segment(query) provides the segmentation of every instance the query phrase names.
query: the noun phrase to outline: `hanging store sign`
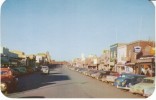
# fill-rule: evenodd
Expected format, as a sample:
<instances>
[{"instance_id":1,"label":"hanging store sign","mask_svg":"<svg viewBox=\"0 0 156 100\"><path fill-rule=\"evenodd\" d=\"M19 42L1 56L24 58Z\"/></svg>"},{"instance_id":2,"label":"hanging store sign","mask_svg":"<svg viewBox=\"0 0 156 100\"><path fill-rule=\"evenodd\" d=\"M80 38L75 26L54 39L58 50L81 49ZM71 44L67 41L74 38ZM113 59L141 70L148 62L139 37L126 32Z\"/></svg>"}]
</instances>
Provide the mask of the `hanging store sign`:
<instances>
[{"instance_id":1,"label":"hanging store sign","mask_svg":"<svg viewBox=\"0 0 156 100\"><path fill-rule=\"evenodd\" d=\"M153 59L139 59L138 58L137 63L144 63L153 62Z\"/></svg>"},{"instance_id":2,"label":"hanging store sign","mask_svg":"<svg viewBox=\"0 0 156 100\"><path fill-rule=\"evenodd\" d=\"M140 53L141 51L141 47L139 46L135 46L134 49L135 54L136 53Z\"/></svg>"}]
</instances>

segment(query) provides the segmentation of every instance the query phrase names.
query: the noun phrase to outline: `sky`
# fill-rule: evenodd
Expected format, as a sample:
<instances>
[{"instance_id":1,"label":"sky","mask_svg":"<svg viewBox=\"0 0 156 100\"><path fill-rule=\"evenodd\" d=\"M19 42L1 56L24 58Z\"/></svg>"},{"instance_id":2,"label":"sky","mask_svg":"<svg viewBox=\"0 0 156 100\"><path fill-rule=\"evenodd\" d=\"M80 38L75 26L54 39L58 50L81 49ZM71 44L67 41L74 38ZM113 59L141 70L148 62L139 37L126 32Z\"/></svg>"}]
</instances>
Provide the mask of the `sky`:
<instances>
[{"instance_id":1,"label":"sky","mask_svg":"<svg viewBox=\"0 0 156 100\"><path fill-rule=\"evenodd\" d=\"M154 23L155 19L154 14L154 5L148 0L6 0L3 4L1 8L1 44L11 50L19 50L23 51L27 54L36 54L40 52L44 52L49 51L53 60L70 60L77 57L81 57L82 52L86 56L92 54L101 55L104 49L109 49L111 44L120 43L127 43L138 40L155 40L155 30Z\"/></svg>"}]
</instances>

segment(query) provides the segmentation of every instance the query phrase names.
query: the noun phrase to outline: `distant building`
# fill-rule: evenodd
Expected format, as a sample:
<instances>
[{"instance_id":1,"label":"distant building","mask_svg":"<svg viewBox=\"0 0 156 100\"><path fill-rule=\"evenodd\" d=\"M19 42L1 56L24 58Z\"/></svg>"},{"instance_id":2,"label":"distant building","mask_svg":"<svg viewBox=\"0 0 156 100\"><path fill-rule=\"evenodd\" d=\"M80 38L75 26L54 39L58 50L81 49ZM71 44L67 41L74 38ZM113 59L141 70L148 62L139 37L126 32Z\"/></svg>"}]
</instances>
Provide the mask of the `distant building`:
<instances>
[{"instance_id":1,"label":"distant building","mask_svg":"<svg viewBox=\"0 0 156 100\"><path fill-rule=\"evenodd\" d=\"M10 52L17 54L19 58L25 58L26 56L24 52L17 50L11 50Z\"/></svg>"},{"instance_id":2,"label":"distant building","mask_svg":"<svg viewBox=\"0 0 156 100\"><path fill-rule=\"evenodd\" d=\"M45 65L49 64L54 63L52 60L50 55L49 52L45 52L47 53L40 53L36 54L36 61L37 65Z\"/></svg>"},{"instance_id":3,"label":"distant building","mask_svg":"<svg viewBox=\"0 0 156 100\"><path fill-rule=\"evenodd\" d=\"M117 47L117 64L115 66L115 71L120 73L125 72L126 72L125 66L127 54L127 46L128 45L124 44Z\"/></svg>"},{"instance_id":4,"label":"distant building","mask_svg":"<svg viewBox=\"0 0 156 100\"><path fill-rule=\"evenodd\" d=\"M90 56L89 54L87 58L86 56L85 62L85 66L90 69L98 69L98 65L99 61L98 63L98 57L95 55L90 54Z\"/></svg>"},{"instance_id":5,"label":"distant building","mask_svg":"<svg viewBox=\"0 0 156 100\"><path fill-rule=\"evenodd\" d=\"M8 65L6 66L11 65L19 65L19 62L18 55L14 53L10 52L10 50L8 48L4 47L1 46L0 52L1 56L1 65L3 66L4 65Z\"/></svg>"},{"instance_id":6,"label":"distant building","mask_svg":"<svg viewBox=\"0 0 156 100\"><path fill-rule=\"evenodd\" d=\"M26 56L24 52L19 50L11 50L9 51L17 55L18 55L18 59L20 59L19 62L19 66L26 66Z\"/></svg>"},{"instance_id":7,"label":"distant building","mask_svg":"<svg viewBox=\"0 0 156 100\"><path fill-rule=\"evenodd\" d=\"M110 51L108 50L103 50L103 54L100 56L98 60L99 60L99 67L98 65L99 69L100 70L104 70L108 71L110 68L109 67L110 55Z\"/></svg>"},{"instance_id":8,"label":"distant building","mask_svg":"<svg viewBox=\"0 0 156 100\"><path fill-rule=\"evenodd\" d=\"M124 43L117 43L110 46L110 64L109 65L111 70L115 71L117 69L113 68L115 67L115 64L117 64L117 58L118 54L117 56L118 49L117 51L118 46L124 45Z\"/></svg>"},{"instance_id":9,"label":"distant building","mask_svg":"<svg viewBox=\"0 0 156 100\"><path fill-rule=\"evenodd\" d=\"M36 65L36 56L33 54L29 55L26 55L26 66L29 67L35 67Z\"/></svg>"}]
</instances>

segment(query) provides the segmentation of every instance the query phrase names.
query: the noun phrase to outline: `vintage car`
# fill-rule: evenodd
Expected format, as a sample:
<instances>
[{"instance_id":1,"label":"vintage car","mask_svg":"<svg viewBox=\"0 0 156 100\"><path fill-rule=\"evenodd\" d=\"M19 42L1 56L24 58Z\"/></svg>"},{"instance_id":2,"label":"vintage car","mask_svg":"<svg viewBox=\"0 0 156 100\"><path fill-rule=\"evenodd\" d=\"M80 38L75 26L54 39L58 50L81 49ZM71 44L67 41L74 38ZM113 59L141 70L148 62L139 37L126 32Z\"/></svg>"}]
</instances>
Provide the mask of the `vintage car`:
<instances>
[{"instance_id":1,"label":"vintage car","mask_svg":"<svg viewBox=\"0 0 156 100\"><path fill-rule=\"evenodd\" d=\"M114 83L115 80L118 76L119 78L119 73L115 72L111 72L109 76L108 74L106 77L106 82L110 83Z\"/></svg>"},{"instance_id":2,"label":"vintage car","mask_svg":"<svg viewBox=\"0 0 156 100\"><path fill-rule=\"evenodd\" d=\"M49 74L50 70L48 66L41 66L41 74Z\"/></svg>"},{"instance_id":3,"label":"vintage car","mask_svg":"<svg viewBox=\"0 0 156 100\"><path fill-rule=\"evenodd\" d=\"M98 71L100 72L96 73L95 77L93 77L99 80L101 80L103 76L109 75L110 73L110 71Z\"/></svg>"},{"instance_id":4,"label":"vintage car","mask_svg":"<svg viewBox=\"0 0 156 100\"><path fill-rule=\"evenodd\" d=\"M146 76L145 75L131 74L127 74L127 77L119 77L116 79L115 80L115 81L113 85L116 86L118 87L116 88L125 89L129 90L130 87L136 84L141 82Z\"/></svg>"},{"instance_id":5,"label":"vintage car","mask_svg":"<svg viewBox=\"0 0 156 100\"><path fill-rule=\"evenodd\" d=\"M86 74L88 71L88 69L85 70L81 73L85 75L86 75Z\"/></svg>"},{"instance_id":6,"label":"vintage car","mask_svg":"<svg viewBox=\"0 0 156 100\"><path fill-rule=\"evenodd\" d=\"M90 77L94 78L98 75L100 75L100 72L98 71L96 71L90 75L92 76Z\"/></svg>"},{"instance_id":7,"label":"vintage car","mask_svg":"<svg viewBox=\"0 0 156 100\"><path fill-rule=\"evenodd\" d=\"M14 92L16 89L16 88L18 81L18 77L17 79L14 75L13 77L13 73L11 69L9 68L0 68L1 74L1 85L0 83L2 93L6 94L10 92Z\"/></svg>"},{"instance_id":8,"label":"vintage car","mask_svg":"<svg viewBox=\"0 0 156 100\"><path fill-rule=\"evenodd\" d=\"M19 71L19 70L13 68L9 68L12 70L13 74L15 77L19 77L21 75Z\"/></svg>"},{"instance_id":9,"label":"vintage car","mask_svg":"<svg viewBox=\"0 0 156 100\"><path fill-rule=\"evenodd\" d=\"M125 85L124 83L127 81L127 82L130 82L129 79L133 79L133 78L135 79L134 77L138 78L137 77L144 77L144 75L132 74L131 73L122 73L119 77L115 79L114 83L112 84L118 88L119 86L122 86L123 83ZM135 81L134 83L131 83L131 85L133 85L137 83L137 81ZM130 85L130 84L127 83L128 85ZM127 80L128 80L128 81ZM129 86L128 86L129 87Z\"/></svg>"},{"instance_id":10,"label":"vintage car","mask_svg":"<svg viewBox=\"0 0 156 100\"><path fill-rule=\"evenodd\" d=\"M20 75L24 75L27 74L27 69L24 67L21 66L13 68L14 70L18 70L20 74Z\"/></svg>"},{"instance_id":11,"label":"vintage car","mask_svg":"<svg viewBox=\"0 0 156 100\"><path fill-rule=\"evenodd\" d=\"M131 86L129 90L131 93L135 93L139 94L144 95L144 91L148 92L147 91L146 89L147 89L151 88L155 86L155 77L146 77L148 78L144 78L143 81L135 85Z\"/></svg>"},{"instance_id":12,"label":"vintage car","mask_svg":"<svg viewBox=\"0 0 156 100\"><path fill-rule=\"evenodd\" d=\"M97 70L88 70L86 73L87 76L91 76L93 74L97 72Z\"/></svg>"},{"instance_id":13,"label":"vintage car","mask_svg":"<svg viewBox=\"0 0 156 100\"><path fill-rule=\"evenodd\" d=\"M95 76L98 72L98 70L92 70L89 74L90 77L94 78Z\"/></svg>"},{"instance_id":14,"label":"vintage car","mask_svg":"<svg viewBox=\"0 0 156 100\"><path fill-rule=\"evenodd\" d=\"M83 73L83 71L87 70L84 68L79 68L79 71L77 72Z\"/></svg>"},{"instance_id":15,"label":"vintage car","mask_svg":"<svg viewBox=\"0 0 156 100\"><path fill-rule=\"evenodd\" d=\"M34 71L32 67L26 67L27 73L33 73Z\"/></svg>"}]
</instances>

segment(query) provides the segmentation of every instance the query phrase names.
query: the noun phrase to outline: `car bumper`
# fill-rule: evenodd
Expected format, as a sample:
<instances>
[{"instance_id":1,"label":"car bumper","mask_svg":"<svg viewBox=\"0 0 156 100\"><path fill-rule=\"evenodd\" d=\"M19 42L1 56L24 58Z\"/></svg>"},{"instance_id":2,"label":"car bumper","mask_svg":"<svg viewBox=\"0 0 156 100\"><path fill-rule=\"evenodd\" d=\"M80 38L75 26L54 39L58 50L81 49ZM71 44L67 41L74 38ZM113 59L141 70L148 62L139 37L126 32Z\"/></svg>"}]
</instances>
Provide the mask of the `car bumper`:
<instances>
[{"instance_id":1,"label":"car bumper","mask_svg":"<svg viewBox=\"0 0 156 100\"><path fill-rule=\"evenodd\" d=\"M117 88L127 90L131 89L129 87L125 87L119 86L117 84Z\"/></svg>"},{"instance_id":2,"label":"car bumper","mask_svg":"<svg viewBox=\"0 0 156 100\"><path fill-rule=\"evenodd\" d=\"M129 92L139 94L143 95L144 94L142 90L139 90L129 89Z\"/></svg>"},{"instance_id":3,"label":"car bumper","mask_svg":"<svg viewBox=\"0 0 156 100\"><path fill-rule=\"evenodd\" d=\"M2 92L7 91L7 84L3 83L1 83L0 86L2 88L0 88Z\"/></svg>"}]
</instances>

